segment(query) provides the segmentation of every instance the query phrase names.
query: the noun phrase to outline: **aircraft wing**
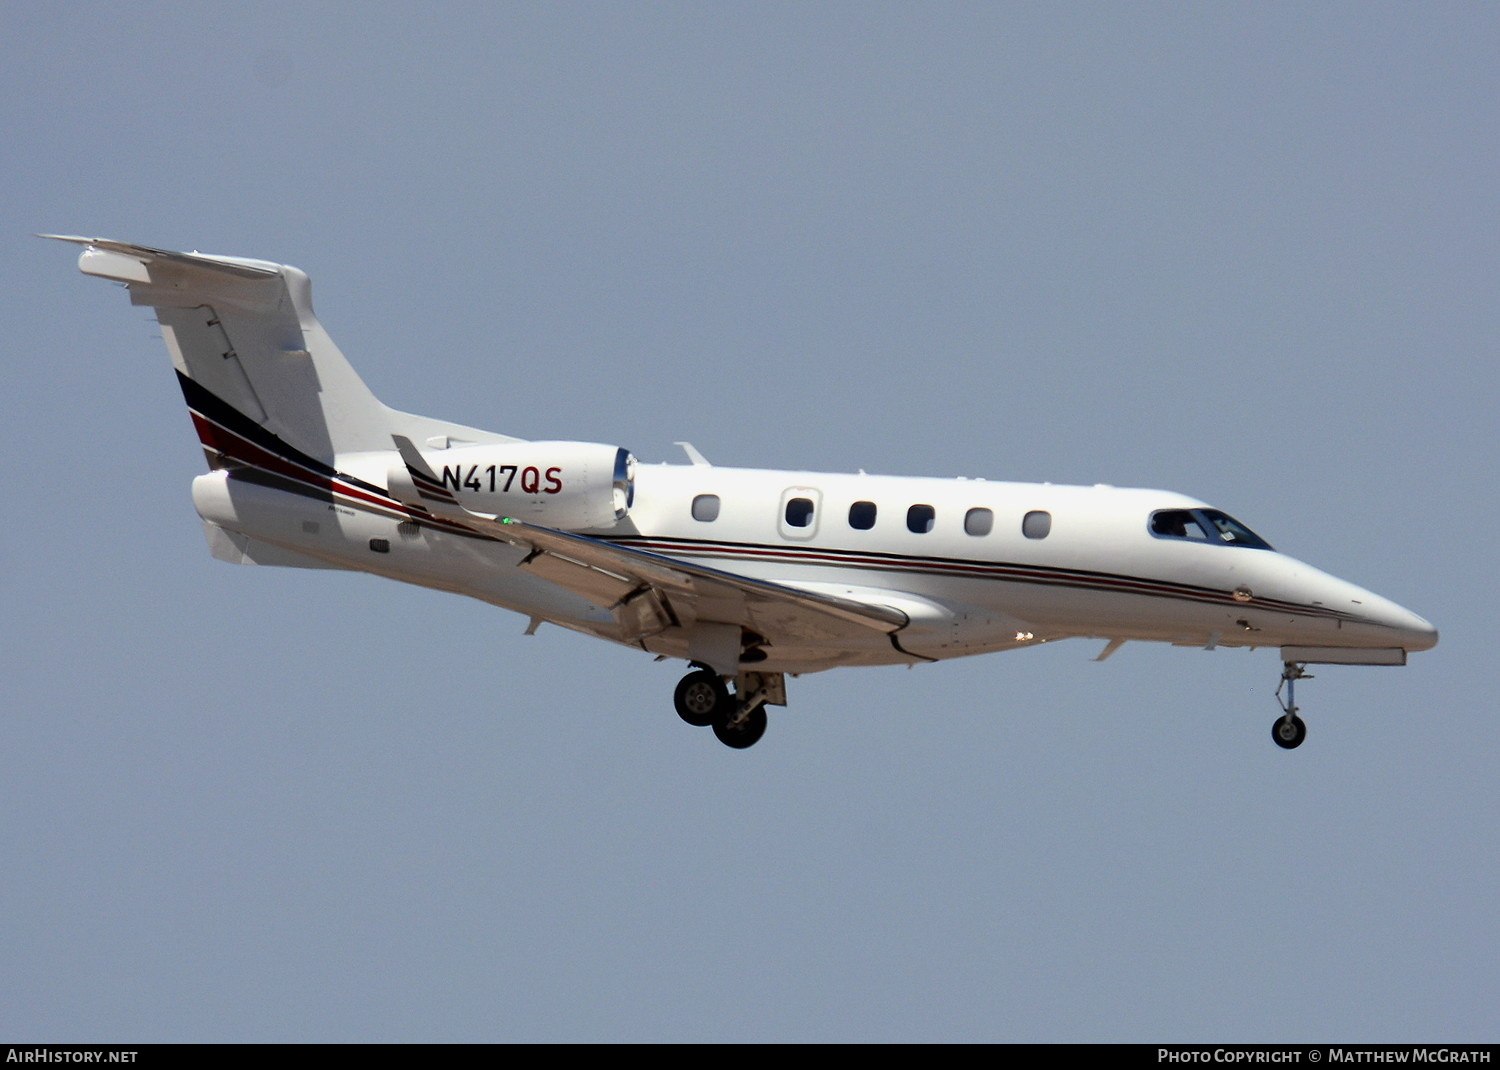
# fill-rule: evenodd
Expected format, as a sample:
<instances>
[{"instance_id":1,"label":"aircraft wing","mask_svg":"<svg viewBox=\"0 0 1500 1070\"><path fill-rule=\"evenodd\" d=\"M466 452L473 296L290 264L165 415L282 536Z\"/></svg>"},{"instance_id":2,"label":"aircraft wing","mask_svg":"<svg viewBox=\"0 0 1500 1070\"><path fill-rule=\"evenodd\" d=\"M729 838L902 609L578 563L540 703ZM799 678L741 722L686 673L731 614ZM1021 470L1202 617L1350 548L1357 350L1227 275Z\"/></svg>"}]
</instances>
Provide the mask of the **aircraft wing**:
<instances>
[{"instance_id":1,"label":"aircraft wing","mask_svg":"<svg viewBox=\"0 0 1500 1070\"><path fill-rule=\"evenodd\" d=\"M392 435L425 510L529 551L518 567L610 609L620 633L612 638L635 642L676 625L690 629L699 624L744 625L769 640L830 643L845 639L863 643L874 637L893 634L909 624L909 615L895 606L758 579L587 536L466 509L447 492L408 438Z\"/></svg>"},{"instance_id":2,"label":"aircraft wing","mask_svg":"<svg viewBox=\"0 0 1500 1070\"><path fill-rule=\"evenodd\" d=\"M829 643L845 637L866 641L873 636L893 634L908 624L908 616L898 608L753 578L602 540L511 519L489 519L470 513L468 521L492 536L530 550L520 567L611 609L626 638L644 638L675 624L690 627L700 622L740 622L774 643L778 639Z\"/></svg>"}]
</instances>

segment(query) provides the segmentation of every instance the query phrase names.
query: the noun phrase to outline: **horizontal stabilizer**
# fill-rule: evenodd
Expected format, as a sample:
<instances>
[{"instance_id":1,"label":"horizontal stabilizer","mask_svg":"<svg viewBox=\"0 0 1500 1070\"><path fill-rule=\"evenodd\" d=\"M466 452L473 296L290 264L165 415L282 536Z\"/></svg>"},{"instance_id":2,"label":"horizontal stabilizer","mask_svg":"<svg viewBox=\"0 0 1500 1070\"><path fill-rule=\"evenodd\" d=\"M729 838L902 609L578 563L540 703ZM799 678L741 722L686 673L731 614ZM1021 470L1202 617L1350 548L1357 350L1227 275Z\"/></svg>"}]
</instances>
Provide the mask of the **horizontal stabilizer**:
<instances>
[{"instance_id":1,"label":"horizontal stabilizer","mask_svg":"<svg viewBox=\"0 0 1500 1070\"><path fill-rule=\"evenodd\" d=\"M280 265L263 261L163 250L147 246L104 239L69 235L42 234L38 237L84 245L86 250L80 259L80 267L84 272L129 282L150 283L149 265L156 263L176 265L219 273L236 278L259 279L272 278L280 275ZM122 257L149 269L144 276L120 261ZM121 274L95 269L108 265Z\"/></svg>"}]
</instances>

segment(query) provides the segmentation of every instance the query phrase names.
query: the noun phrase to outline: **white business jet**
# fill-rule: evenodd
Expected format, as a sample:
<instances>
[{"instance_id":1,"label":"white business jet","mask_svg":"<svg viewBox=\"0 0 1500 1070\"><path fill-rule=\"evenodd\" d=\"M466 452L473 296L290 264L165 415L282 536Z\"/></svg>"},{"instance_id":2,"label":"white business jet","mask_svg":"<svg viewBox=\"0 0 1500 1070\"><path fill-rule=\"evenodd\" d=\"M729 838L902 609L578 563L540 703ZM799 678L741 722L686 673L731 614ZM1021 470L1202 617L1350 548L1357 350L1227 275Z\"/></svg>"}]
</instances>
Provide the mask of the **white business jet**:
<instances>
[{"instance_id":1,"label":"white business jet","mask_svg":"<svg viewBox=\"0 0 1500 1070\"><path fill-rule=\"evenodd\" d=\"M1283 669L1272 739L1290 750L1306 737L1293 693L1308 664L1397 665L1438 642L1431 624L1393 602L1283 555L1238 520L1191 497L1156 490L742 469L715 466L684 442L690 465L640 465L625 448L575 441L528 441L390 409L375 398L316 320L307 275L293 267L256 260L170 251L94 238L46 235L82 245L81 271L125 284L133 304L153 307L210 468L193 481L192 495L214 556L234 563L357 570L474 597L529 617L528 634L544 621L692 665L674 692L677 713L734 748L751 747L765 731L767 705L786 705L785 676L855 665L915 664L1082 637L1104 640L1100 661L1130 640L1198 647L1279 647Z\"/></svg>"}]
</instances>

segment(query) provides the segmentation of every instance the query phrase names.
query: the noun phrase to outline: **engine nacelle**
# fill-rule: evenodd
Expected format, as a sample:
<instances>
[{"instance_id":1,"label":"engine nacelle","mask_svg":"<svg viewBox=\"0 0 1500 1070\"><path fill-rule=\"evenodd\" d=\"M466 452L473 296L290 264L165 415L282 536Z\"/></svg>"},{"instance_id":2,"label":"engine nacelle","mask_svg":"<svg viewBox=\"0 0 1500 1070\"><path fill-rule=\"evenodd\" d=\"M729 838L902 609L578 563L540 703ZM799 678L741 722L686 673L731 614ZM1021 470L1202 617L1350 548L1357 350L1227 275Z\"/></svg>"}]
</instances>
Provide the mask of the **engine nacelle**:
<instances>
[{"instance_id":1,"label":"engine nacelle","mask_svg":"<svg viewBox=\"0 0 1500 1070\"><path fill-rule=\"evenodd\" d=\"M422 457L441 485L440 500L445 492L467 510L509 517L566 530L607 528L626 516L633 502L636 459L625 449L601 444L563 441L541 441L455 447L436 451L422 451ZM389 469L388 485L393 496L406 503L440 511L441 501L434 501L432 489L420 490L405 464L398 462Z\"/></svg>"}]
</instances>

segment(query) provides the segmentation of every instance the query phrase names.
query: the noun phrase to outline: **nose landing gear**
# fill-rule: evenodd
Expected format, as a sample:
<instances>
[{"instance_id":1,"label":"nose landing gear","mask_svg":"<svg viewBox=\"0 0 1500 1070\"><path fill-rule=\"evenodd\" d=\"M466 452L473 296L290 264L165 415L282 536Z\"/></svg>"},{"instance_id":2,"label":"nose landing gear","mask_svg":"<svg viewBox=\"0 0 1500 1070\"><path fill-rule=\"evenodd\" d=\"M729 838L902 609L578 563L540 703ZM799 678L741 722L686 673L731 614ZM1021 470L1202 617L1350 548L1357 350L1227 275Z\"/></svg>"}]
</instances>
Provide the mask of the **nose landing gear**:
<instances>
[{"instance_id":1,"label":"nose landing gear","mask_svg":"<svg viewBox=\"0 0 1500 1070\"><path fill-rule=\"evenodd\" d=\"M1272 725L1272 738L1277 745L1285 749L1294 749L1302 743L1306 736L1306 724L1297 716L1298 710L1294 698L1295 681L1299 679L1312 679L1312 675L1305 673L1305 662L1285 662L1281 683L1276 690L1276 698L1284 713ZM1281 696L1283 688L1288 692L1285 701Z\"/></svg>"}]
</instances>

